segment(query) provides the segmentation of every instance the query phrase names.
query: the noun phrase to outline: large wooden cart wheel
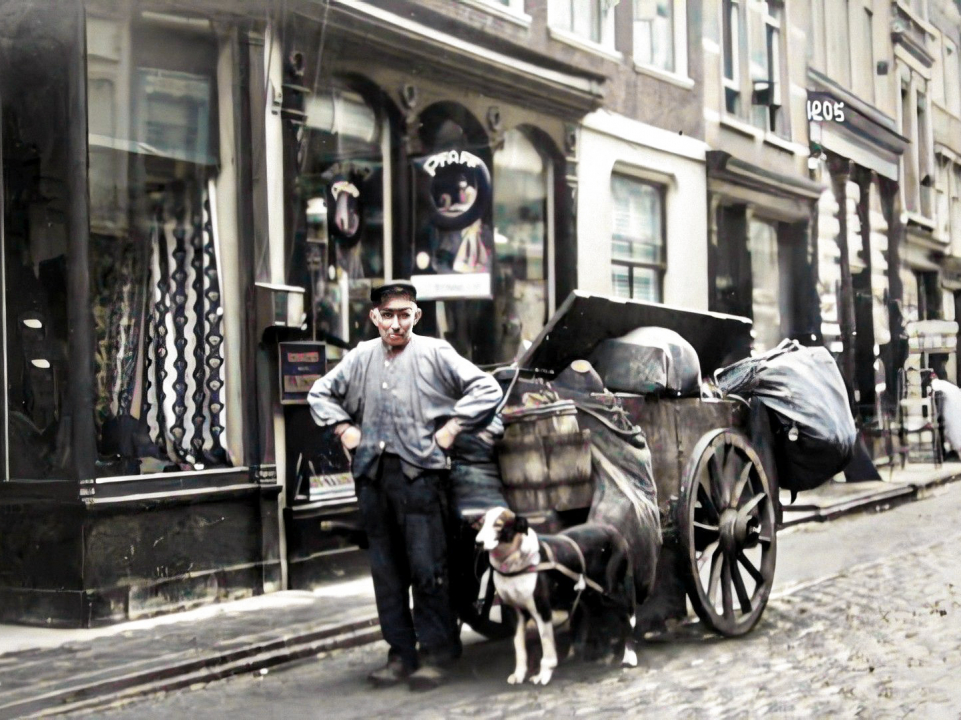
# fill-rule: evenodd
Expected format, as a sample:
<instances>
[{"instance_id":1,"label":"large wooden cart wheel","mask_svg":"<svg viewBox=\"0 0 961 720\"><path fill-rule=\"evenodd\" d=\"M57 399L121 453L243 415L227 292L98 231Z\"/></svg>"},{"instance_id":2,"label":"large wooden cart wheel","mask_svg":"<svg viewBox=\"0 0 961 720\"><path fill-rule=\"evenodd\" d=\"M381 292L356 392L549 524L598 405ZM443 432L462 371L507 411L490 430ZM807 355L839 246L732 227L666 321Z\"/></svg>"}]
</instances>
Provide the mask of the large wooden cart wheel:
<instances>
[{"instance_id":1,"label":"large wooden cart wheel","mask_svg":"<svg viewBox=\"0 0 961 720\"><path fill-rule=\"evenodd\" d=\"M683 551L681 569L693 607L700 618L718 632L727 636L740 636L751 630L762 614L770 594L775 570L776 548L776 513L770 485L758 455L745 436L735 430L710 431L698 441L688 461L681 483L676 519Z\"/></svg>"}]
</instances>

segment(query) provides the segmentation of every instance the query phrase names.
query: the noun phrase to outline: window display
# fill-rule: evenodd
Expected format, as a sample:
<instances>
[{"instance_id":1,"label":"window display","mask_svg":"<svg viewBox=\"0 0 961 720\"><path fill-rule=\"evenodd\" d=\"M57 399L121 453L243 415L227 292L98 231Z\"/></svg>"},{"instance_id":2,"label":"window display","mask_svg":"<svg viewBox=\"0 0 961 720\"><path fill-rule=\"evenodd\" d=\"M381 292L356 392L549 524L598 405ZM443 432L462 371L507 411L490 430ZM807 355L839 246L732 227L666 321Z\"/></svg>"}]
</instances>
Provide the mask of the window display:
<instances>
[{"instance_id":1,"label":"window display","mask_svg":"<svg viewBox=\"0 0 961 720\"><path fill-rule=\"evenodd\" d=\"M333 353L377 334L367 319L371 283L384 277L384 179L382 146L384 122L370 103L360 94L345 86L324 87L307 99L307 115L305 168L299 180L307 226L302 270L294 262L295 282L311 288L311 320L315 338L331 343Z\"/></svg>"},{"instance_id":2,"label":"window display","mask_svg":"<svg viewBox=\"0 0 961 720\"><path fill-rule=\"evenodd\" d=\"M96 417L101 475L114 475L223 467L232 464L225 437L225 303L217 225L218 141L217 116L219 44L212 23L202 18L140 11L128 17L89 14L87 27L88 43L90 218L90 271L96 338Z\"/></svg>"},{"instance_id":3,"label":"window display","mask_svg":"<svg viewBox=\"0 0 961 720\"><path fill-rule=\"evenodd\" d=\"M505 132L504 145L494 153L494 246L497 262L494 291L495 317L495 338L500 354L499 360L511 360L531 343L546 323L548 309L547 282L548 193L552 182L551 166L543 158L534 144L519 129Z\"/></svg>"}]
</instances>

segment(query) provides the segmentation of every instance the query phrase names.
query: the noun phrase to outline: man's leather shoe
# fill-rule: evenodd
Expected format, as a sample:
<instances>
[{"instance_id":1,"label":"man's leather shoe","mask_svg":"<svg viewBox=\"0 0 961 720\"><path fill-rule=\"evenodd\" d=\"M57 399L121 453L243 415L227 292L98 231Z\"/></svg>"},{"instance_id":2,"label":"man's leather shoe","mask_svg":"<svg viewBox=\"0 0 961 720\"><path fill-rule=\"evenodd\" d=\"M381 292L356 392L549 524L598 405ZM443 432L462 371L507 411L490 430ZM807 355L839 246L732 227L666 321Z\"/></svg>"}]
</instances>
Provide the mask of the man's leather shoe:
<instances>
[{"instance_id":1,"label":"man's leather shoe","mask_svg":"<svg viewBox=\"0 0 961 720\"><path fill-rule=\"evenodd\" d=\"M396 685L406 680L410 677L411 673L401 660L397 659L390 659L384 667L374 671L368 675L368 680L376 687L387 687Z\"/></svg>"},{"instance_id":2,"label":"man's leather shoe","mask_svg":"<svg viewBox=\"0 0 961 720\"><path fill-rule=\"evenodd\" d=\"M415 691L426 691L435 689L445 682L447 678L447 673L438 666L425 664L409 676L408 683L410 690Z\"/></svg>"}]
</instances>

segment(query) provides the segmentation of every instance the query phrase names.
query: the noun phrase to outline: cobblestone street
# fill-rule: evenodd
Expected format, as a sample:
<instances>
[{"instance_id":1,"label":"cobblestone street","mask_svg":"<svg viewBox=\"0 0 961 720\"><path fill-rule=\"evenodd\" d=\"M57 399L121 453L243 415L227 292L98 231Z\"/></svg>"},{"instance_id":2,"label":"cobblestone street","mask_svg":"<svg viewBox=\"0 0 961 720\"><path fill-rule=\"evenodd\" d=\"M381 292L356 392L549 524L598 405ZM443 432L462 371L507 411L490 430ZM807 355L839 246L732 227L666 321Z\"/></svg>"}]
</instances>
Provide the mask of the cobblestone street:
<instances>
[{"instance_id":1,"label":"cobblestone street","mask_svg":"<svg viewBox=\"0 0 961 720\"><path fill-rule=\"evenodd\" d=\"M859 516L780 535L779 584L759 626L743 640L726 640L703 632L698 623L682 629L674 637L642 646L636 671L571 661L562 664L549 688L509 687L505 682L513 661L510 643L470 642L452 684L434 693L415 695L402 688L372 692L363 679L383 659L384 644L337 652L260 676L238 678L179 693L153 698L96 716L112 718L175 717L302 717L355 718L376 716L489 718L558 717L675 717L690 718L781 717L957 718L961 712L961 690L955 681L961 672L961 569L957 561L957 545L961 538L961 488L955 487L938 496L884 513Z\"/></svg>"}]
</instances>

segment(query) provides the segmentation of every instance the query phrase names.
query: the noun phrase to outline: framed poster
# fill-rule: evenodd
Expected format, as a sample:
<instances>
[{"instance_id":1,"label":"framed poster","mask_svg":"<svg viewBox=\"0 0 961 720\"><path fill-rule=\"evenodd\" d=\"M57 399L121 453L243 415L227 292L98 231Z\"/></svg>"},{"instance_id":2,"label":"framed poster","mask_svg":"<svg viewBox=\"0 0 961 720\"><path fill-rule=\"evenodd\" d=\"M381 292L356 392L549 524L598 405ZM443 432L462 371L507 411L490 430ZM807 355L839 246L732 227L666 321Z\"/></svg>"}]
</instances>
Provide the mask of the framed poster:
<instances>
[{"instance_id":1,"label":"framed poster","mask_svg":"<svg viewBox=\"0 0 961 720\"><path fill-rule=\"evenodd\" d=\"M488 299L492 298L493 234L490 223L492 189L490 172L486 162L479 156L467 150L448 150L412 160L412 169L417 198L417 235L415 241L413 271L410 279L417 289L419 300Z\"/></svg>"},{"instance_id":2,"label":"framed poster","mask_svg":"<svg viewBox=\"0 0 961 720\"><path fill-rule=\"evenodd\" d=\"M279 342L279 363L281 404L307 404L307 395L314 382L326 373L326 344L322 342L298 341L296 342Z\"/></svg>"}]
</instances>

